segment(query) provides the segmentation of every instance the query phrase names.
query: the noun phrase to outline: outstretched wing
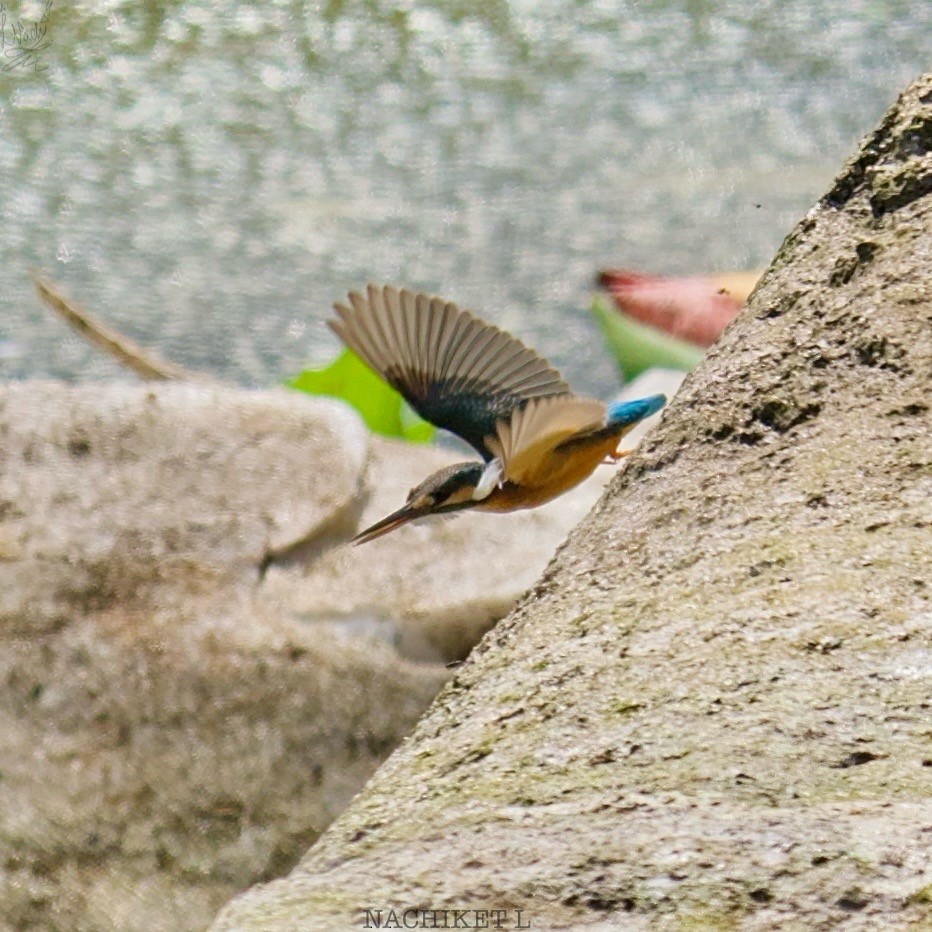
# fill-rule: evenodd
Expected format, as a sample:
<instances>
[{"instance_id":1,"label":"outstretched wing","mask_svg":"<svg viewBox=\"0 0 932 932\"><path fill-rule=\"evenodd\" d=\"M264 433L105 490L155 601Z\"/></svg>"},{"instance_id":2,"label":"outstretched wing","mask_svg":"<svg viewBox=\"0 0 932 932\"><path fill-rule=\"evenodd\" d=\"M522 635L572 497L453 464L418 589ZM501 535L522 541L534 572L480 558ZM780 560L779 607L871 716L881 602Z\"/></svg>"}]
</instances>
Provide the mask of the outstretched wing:
<instances>
[{"instance_id":1,"label":"outstretched wing","mask_svg":"<svg viewBox=\"0 0 932 932\"><path fill-rule=\"evenodd\" d=\"M496 425L495 435L487 438L487 447L502 462L502 478L518 484L534 485L542 477L537 475L538 469L548 469L548 453L561 443L578 434L605 426L606 406L602 401L573 395L532 399L523 407Z\"/></svg>"},{"instance_id":2,"label":"outstretched wing","mask_svg":"<svg viewBox=\"0 0 932 932\"><path fill-rule=\"evenodd\" d=\"M334 305L338 318L328 323L346 345L396 389L423 418L464 438L488 461L492 455L484 440L495 433L496 424L533 398L567 395L570 388L554 368L513 336L438 297L387 286L380 288L369 284L365 295L352 291L348 297L349 306L338 303Z\"/></svg>"}]
</instances>

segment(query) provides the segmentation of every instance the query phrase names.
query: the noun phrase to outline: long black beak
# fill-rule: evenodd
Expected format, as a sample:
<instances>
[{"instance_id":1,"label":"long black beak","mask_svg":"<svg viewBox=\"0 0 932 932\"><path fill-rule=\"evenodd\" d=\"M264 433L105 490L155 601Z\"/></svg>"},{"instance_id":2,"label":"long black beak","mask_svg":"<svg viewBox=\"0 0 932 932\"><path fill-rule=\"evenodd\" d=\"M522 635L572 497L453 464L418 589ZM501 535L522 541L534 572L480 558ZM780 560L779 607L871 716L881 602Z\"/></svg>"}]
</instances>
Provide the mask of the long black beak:
<instances>
[{"instance_id":1,"label":"long black beak","mask_svg":"<svg viewBox=\"0 0 932 932\"><path fill-rule=\"evenodd\" d=\"M351 540L352 544L356 545L368 542L382 536L415 519L430 514L431 510L424 508L412 508L406 505L395 512L382 519L358 534Z\"/></svg>"}]
</instances>

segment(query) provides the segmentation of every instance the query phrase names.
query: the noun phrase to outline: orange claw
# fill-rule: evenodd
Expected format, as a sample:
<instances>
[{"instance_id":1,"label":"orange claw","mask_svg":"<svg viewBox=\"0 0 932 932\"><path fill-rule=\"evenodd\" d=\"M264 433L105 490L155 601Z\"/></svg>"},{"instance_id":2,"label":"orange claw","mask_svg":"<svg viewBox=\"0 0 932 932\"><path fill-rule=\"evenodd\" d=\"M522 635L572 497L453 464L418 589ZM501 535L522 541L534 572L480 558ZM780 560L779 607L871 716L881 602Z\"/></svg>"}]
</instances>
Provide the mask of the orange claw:
<instances>
[{"instance_id":1,"label":"orange claw","mask_svg":"<svg viewBox=\"0 0 932 932\"><path fill-rule=\"evenodd\" d=\"M598 277L599 284L610 292L618 309L640 322L652 325L674 336L703 347L711 345L744 304L760 277L761 272L746 272L709 276L670 278L648 275L626 269L603 270Z\"/></svg>"}]
</instances>

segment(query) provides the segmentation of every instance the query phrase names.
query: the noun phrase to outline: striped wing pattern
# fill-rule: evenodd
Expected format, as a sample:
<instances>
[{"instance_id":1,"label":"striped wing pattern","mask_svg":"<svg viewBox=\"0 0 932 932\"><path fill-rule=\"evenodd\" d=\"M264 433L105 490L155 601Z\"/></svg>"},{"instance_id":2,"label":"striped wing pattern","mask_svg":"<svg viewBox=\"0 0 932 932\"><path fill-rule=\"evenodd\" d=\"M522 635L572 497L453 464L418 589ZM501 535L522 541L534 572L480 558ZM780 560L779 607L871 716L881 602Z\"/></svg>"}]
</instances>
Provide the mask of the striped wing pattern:
<instances>
[{"instance_id":1,"label":"striped wing pattern","mask_svg":"<svg viewBox=\"0 0 932 932\"><path fill-rule=\"evenodd\" d=\"M542 476L537 475L537 469L547 470L549 453L562 442L580 433L600 428L605 425L606 407L602 401L574 395L531 399L523 408L513 412L512 417L498 422L495 435L486 439L489 450L503 463L503 478L518 484L534 485Z\"/></svg>"},{"instance_id":2,"label":"striped wing pattern","mask_svg":"<svg viewBox=\"0 0 932 932\"><path fill-rule=\"evenodd\" d=\"M347 304L335 303L337 318L328 323L346 345L396 389L421 416L438 427L452 431L472 445L487 461L492 456L485 439L495 435L497 423L532 399L569 395L569 386L552 366L514 337L442 298L391 287L369 285L365 294L350 291Z\"/></svg>"}]
</instances>

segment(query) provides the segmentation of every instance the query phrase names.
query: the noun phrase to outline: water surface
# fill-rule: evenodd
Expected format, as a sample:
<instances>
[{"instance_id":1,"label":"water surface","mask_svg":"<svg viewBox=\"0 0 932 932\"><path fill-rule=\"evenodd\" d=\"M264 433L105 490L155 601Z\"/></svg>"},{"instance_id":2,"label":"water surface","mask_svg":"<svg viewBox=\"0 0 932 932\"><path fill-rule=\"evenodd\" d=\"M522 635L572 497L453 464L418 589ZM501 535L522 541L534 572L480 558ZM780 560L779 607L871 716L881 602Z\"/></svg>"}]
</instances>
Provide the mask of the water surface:
<instances>
[{"instance_id":1,"label":"water surface","mask_svg":"<svg viewBox=\"0 0 932 932\"><path fill-rule=\"evenodd\" d=\"M607 263L671 273L762 267L901 88L927 66L932 39L932 5L924 0L812 0L808 2L677 0L632 3L547 0L304 2L300 1L52 2L45 48L28 64L0 74L0 375L81 378L127 377L39 307L24 273L36 265L114 326L179 362L246 384L267 384L334 353L335 342L323 324L332 300L370 280L405 283L449 296L523 335L558 364L578 389L607 395L617 380L585 310L595 269ZM39 18L43 4L5 2L9 15Z\"/></svg>"}]
</instances>

